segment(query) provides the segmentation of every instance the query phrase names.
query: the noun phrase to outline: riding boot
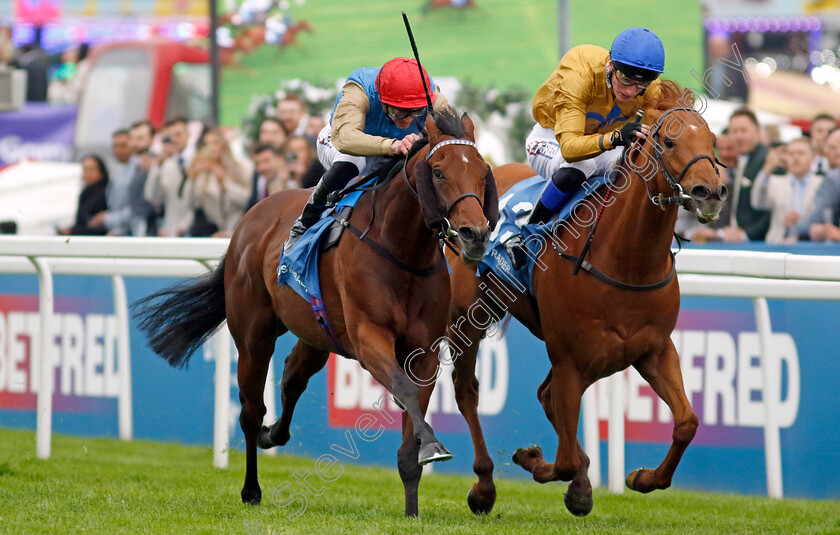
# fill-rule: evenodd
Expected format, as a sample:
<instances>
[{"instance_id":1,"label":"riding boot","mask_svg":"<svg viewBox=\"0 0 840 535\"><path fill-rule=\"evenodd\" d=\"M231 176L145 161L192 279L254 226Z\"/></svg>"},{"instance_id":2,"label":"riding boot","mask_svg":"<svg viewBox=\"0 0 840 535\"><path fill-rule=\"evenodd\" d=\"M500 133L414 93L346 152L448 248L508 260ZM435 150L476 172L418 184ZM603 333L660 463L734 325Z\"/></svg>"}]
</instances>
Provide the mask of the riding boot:
<instances>
[{"instance_id":1,"label":"riding boot","mask_svg":"<svg viewBox=\"0 0 840 535\"><path fill-rule=\"evenodd\" d=\"M302 212L301 216L297 219L283 248L284 255L290 251L292 247L303 235L306 231L318 221L326 206L329 194L337 190L344 188L351 179L358 175L359 171L356 165L349 162L336 162L324 173L314 189Z\"/></svg>"},{"instance_id":2,"label":"riding boot","mask_svg":"<svg viewBox=\"0 0 840 535\"><path fill-rule=\"evenodd\" d=\"M528 220L528 224L544 224L549 222L551 218L579 189L586 179L586 175L581 170L571 167L560 167L552 176L544 188Z\"/></svg>"}]
</instances>

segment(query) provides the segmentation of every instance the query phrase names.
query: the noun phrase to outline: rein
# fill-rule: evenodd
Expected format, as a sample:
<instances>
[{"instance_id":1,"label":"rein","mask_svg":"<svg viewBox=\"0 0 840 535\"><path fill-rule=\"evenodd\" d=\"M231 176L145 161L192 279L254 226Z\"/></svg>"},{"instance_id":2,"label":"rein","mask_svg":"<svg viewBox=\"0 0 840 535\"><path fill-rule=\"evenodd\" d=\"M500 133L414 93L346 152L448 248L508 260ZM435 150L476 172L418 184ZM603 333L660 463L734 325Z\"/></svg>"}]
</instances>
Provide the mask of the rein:
<instances>
[{"instance_id":1,"label":"rein","mask_svg":"<svg viewBox=\"0 0 840 535\"><path fill-rule=\"evenodd\" d=\"M366 235L372 226L375 215L375 211L365 231L361 230L353 225L334 209L329 215L347 229L361 241L368 245L378 254L399 268L414 275L424 277L433 275L441 271L447 264L442 254L440 262L428 268L419 269L405 263L397 258L381 245ZM344 195L352 190L371 191L374 196L377 190L390 183L397 173L401 172L405 183L409 190L420 204L420 197L418 193L408 180L406 168L409 160L409 154L399 161L384 178L376 180L373 184L363 187L355 186L344 190L339 194ZM457 253L449 240L457 236L456 232L452 229L448 219L449 214L458 202L470 197L476 198L481 207L482 203L476 193L463 193L450 204L446 204L445 215L440 231L436 235L448 246ZM449 145L466 145L475 147L475 143L465 139L450 139L439 142L431 149L426 157L427 161L440 148ZM375 210L373 201L371 209Z\"/></svg>"},{"instance_id":2,"label":"rein","mask_svg":"<svg viewBox=\"0 0 840 535\"><path fill-rule=\"evenodd\" d=\"M675 194L671 196L666 196L661 193L655 196L650 193L647 182L637 171L637 175L644 180L647 196L654 205L665 211L668 205L678 205L692 198L684 193L680 183L689 169L697 162L703 160L708 160L719 177L714 158L707 154L700 154L691 159L680 172L676 179L668 169L665 163L660 143L660 130L664 123L664 119L671 113L679 110L700 113L692 108L681 107L671 109L663 113L647 135L654 140L654 156L658 169L661 169L664 178ZM663 279L652 284L640 285L626 283L615 279L605 274L585 259L589 251L594 234L606 206L606 202L612 190L608 190L602 206L599 211L596 219L592 226L580 256L570 255L561 250L557 243L553 241L553 248L561 258L568 260L574 264L573 275L577 275L581 269L588 272L599 280L614 287L625 290L638 291L651 291L665 287L674 279L676 272L675 253L670 252L672 266L668 275ZM620 162L625 160L628 150L624 150Z\"/></svg>"}]
</instances>

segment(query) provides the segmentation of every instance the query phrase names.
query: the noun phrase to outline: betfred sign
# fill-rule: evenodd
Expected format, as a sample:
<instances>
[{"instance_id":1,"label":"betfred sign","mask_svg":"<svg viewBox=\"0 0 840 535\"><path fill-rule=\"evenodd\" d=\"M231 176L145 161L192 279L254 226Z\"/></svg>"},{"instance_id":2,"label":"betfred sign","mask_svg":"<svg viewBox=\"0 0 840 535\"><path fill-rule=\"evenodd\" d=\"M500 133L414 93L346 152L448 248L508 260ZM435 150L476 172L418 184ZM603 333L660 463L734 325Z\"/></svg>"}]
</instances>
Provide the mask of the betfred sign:
<instances>
[{"instance_id":1,"label":"betfred sign","mask_svg":"<svg viewBox=\"0 0 840 535\"><path fill-rule=\"evenodd\" d=\"M50 338L52 343L49 353L52 357L50 368L54 374L55 410L59 412L99 412L113 408L119 390L116 347L117 323L114 314L102 314L106 302L98 299L76 298L57 298L55 305L56 311L53 315L53 330ZM40 321L37 296L0 295L0 409L32 410L36 409L40 368L37 364L40 340Z\"/></svg>"},{"instance_id":2,"label":"betfred sign","mask_svg":"<svg viewBox=\"0 0 840 535\"><path fill-rule=\"evenodd\" d=\"M385 420L387 429L401 429L401 410L384 388L378 383L354 360L333 356L327 365L328 424L332 427L352 428L362 414L383 411L389 415ZM509 383L509 356L507 343L504 338L488 338L481 343L477 360L476 376L479 380L479 403L478 411L480 416L494 416L501 413L507 400ZM440 366L436 386L431 398L427 418L431 418L436 431L452 431L466 429L456 403L452 378L452 364L445 360Z\"/></svg>"}]
</instances>

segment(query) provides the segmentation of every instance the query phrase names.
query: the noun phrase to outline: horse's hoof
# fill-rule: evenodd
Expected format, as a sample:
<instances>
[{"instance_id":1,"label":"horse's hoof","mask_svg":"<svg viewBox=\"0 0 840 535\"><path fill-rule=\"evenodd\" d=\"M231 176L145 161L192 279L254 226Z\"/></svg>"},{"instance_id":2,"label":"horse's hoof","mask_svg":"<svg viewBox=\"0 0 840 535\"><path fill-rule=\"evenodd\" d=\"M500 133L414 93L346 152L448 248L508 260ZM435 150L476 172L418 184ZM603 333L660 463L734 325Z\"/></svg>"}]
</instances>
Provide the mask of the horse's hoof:
<instances>
[{"instance_id":1,"label":"horse's hoof","mask_svg":"<svg viewBox=\"0 0 840 535\"><path fill-rule=\"evenodd\" d=\"M244 488L241 493L242 502L247 505L252 505L256 506L261 504L261 488L252 489L248 489Z\"/></svg>"},{"instance_id":2,"label":"horse's hoof","mask_svg":"<svg viewBox=\"0 0 840 535\"><path fill-rule=\"evenodd\" d=\"M418 459L418 464L422 466L431 462L451 460L452 454L439 442L432 442L420 448Z\"/></svg>"},{"instance_id":3,"label":"horse's hoof","mask_svg":"<svg viewBox=\"0 0 840 535\"><path fill-rule=\"evenodd\" d=\"M512 457L512 461L516 464L522 466L522 462L524 462L525 458L542 458L542 449L538 446L534 446L527 448L518 448L515 452Z\"/></svg>"},{"instance_id":4,"label":"horse's hoof","mask_svg":"<svg viewBox=\"0 0 840 535\"><path fill-rule=\"evenodd\" d=\"M269 449L277 445L271 440L270 433L270 429L266 426L262 426L257 435L257 444L260 449Z\"/></svg>"},{"instance_id":5,"label":"horse's hoof","mask_svg":"<svg viewBox=\"0 0 840 535\"><path fill-rule=\"evenodd\" d=\"M285 446L288 442L290 438L290 433L288 429L275 433L272 431L269 435L270 439L275 446Z\"/></svg>"},{"instance_id":6,"label":"horse's hoof","mask_svg":"<svg viewBox=\"0 0 840 535\"><path fill-rule=\"evenodd\" d=\"M467 500L470 510L476 515L485 515L490 513L494 505L495 499L495 495L489 500L480 500L472 487L468 492Z\"/></svg>"},{"instance_id":7,"label":"horse's hoof","mask_svg":"<svg viewBox=\"0 0 840 535\"><path fill-rule=\"evenodd\" d=\"M591 495L584 495L567 491L564 496L564 502L566 507L569 512L576 516L581 517L588 515L591 511L593 507L593 499Z\"/></svg>"},{"instance_id":8,"label":"horse's hoof","mask_svg":"<svg viewBox=\"0 0 840 535\"><path fill-rule=\"evenodd\" d=\"M638 468L632 472L628 475L625 481L626 486L630 489L642 493L648 493L655 489L653 488L645 488L640 486L639 481L640 477L647 472L653 472L653 470L645 468Z\"/></svg>"}]
</instances>

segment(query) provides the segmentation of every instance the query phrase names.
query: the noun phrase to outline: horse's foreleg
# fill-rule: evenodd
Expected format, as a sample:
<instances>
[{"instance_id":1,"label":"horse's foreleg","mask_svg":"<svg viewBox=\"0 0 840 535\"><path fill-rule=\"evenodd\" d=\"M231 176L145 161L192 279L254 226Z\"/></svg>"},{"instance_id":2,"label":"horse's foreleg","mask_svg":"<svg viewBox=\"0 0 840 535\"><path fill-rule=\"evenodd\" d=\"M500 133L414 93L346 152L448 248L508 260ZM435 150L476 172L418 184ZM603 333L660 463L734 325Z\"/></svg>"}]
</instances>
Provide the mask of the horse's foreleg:
<instances>
[{"instance_id":1,"label":"horse's foreleg","mask_svg":"<svg viewBox=\"0 0 840 535\"><path fill-rule=\"evenodd\" d=\"M461 333L468 337L472 344L459 355L453 355L454 361L454 368L452 374L455 391L455 397L460 412L468 424L474 449L474 460L473 469L479 479L472 487L468 493L467 501L472 512L476 514L487 514L492 510L496 497L496 491L492 476L494 467L492 460L487 450L477 411L479 399L478 388L479 384L475 374L476 360L481 333L474 329Z\"/></svg>"},{"instance_id":2,"label":"horse's foreleg","mask_svg":"<svg viewBox=\"0 0 840 535\"><path fill-rule=\"evenodd\" d=\"M402 418L403 441L397 453L399 473L404 486L405 496L405 516L410 517L415 517L419 515L418 502L419 485L422 474L422 467L418 462L420 446L414 435L414 426L410 416L404 411ZM434 383L420 387L418 393L418 401L422 415L426 414L430 397L434 387ZM434 373L434 369L427 366L426 370L428 374Z\"/></svg>"},{"instance_id":3,"label":"horse's foreleg","mask_svg":"<svg viewBox=\"0 0 840 535\"><path fill-rule=\"evenodd\" d=\"M435 461L442 461L450 459L451 455L435 437L431 427L425 421L420 407L418 384L434 383L438 361L437 356L427 352L421 356L407 360L405 364L415 379L410 378L397 362L394 343L389 334L373 326L362 326L357 337L357 355L359 360L375 380L385 387L402 406L412 421L415 439L420 443L418 461L420 465Z\"/></svg>"},{"instance_id":4,"label":"horse's foreleg","mask_svg":"<svg viewBox=\"0 0 840 535\"><path fill-rule=\"evenodd\" d=\"M686 448L694 437L698 424L697 416L693 411L686 396L682 379L678 355L670 338L662 351L639 360L634 365L641 375L670 408L674 417L674 427L672 435L672 444L664 460L655 470L643 468L637 469L628 475L626 482L628 488L644 493L669 487L674 473Z\"/></svg>"},{"instance_id":5,"label":"horse's foreleg","mask_svg":"<svg viewBox=\"0 0 840 535\"><path fill-rule=\"evenodd\" d=\"M281 382L281 392L282 412L280 418L269 428L263 426L259 436L259 447L264 448L286 445L290 437L290 426L295 406L308 384L308 380L324 367L329 357L329 352L315 349L299 340L285 361L284 370Z\"/></svg>"}]
</instances>

